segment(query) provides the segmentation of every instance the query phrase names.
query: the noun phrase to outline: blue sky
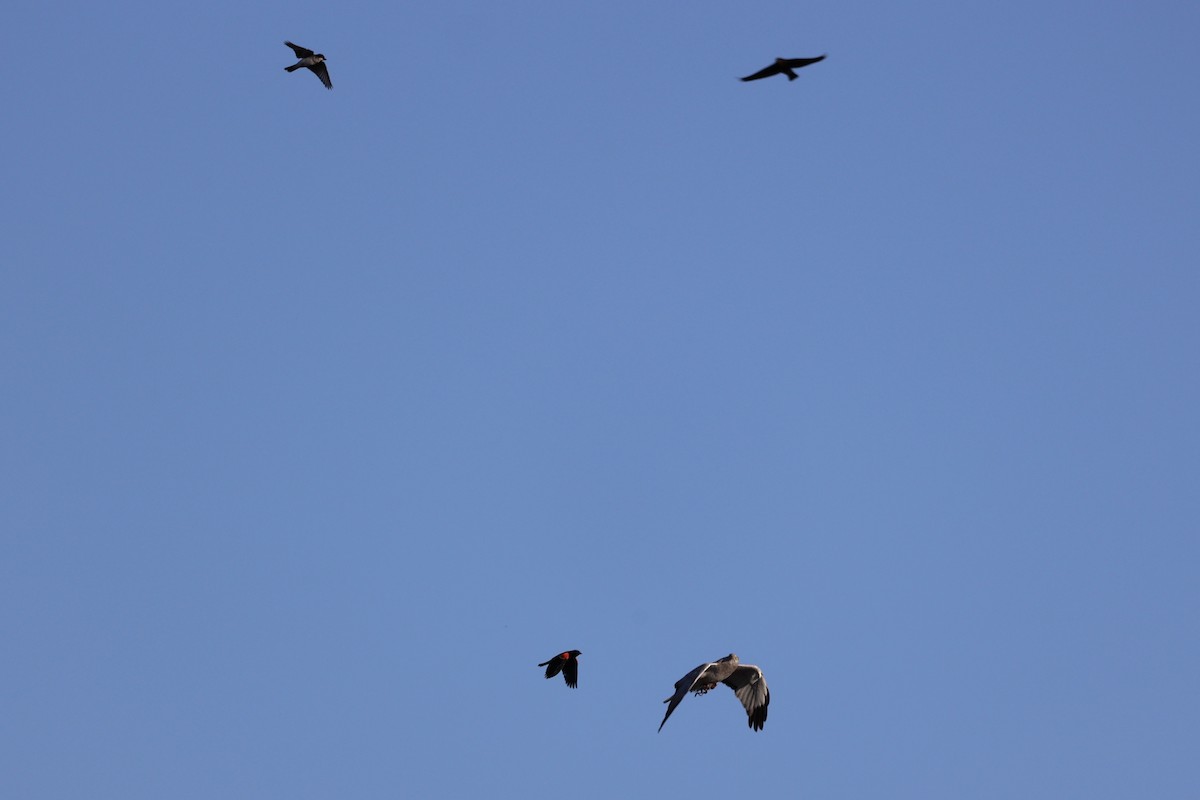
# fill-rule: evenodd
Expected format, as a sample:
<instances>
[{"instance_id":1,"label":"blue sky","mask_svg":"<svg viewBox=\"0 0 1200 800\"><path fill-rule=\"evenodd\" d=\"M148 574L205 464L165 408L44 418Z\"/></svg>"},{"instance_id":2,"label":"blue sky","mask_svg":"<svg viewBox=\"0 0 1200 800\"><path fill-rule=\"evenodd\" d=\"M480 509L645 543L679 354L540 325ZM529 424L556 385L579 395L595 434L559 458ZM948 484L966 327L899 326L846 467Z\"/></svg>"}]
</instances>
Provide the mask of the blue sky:
<instances>
[{"instance_id":1,"label":"blue sky","mask_svg":"<svg viewBox=\"0 0 1200 800\"><path fill-rule=\"evenodd\" d=\"M19 3L6 18L5 158L0 163L0 386L0 785L19 798L609 796L889 798L1194 798L1200 790L1200 665L1197 213L1200 209L1195 46L1200 14L1193 3L551 3ZM728 690L688 699L656 734L673 682L697 664L732 652L764 668L773 698L765 731L753 734ZM568 647L583 650L579 690L543 680L537 663ZM823 54L797 81L737 82L776 57ZM333 92L292 64L285 37L328 55Z\"/></svg>"}]
</instances>

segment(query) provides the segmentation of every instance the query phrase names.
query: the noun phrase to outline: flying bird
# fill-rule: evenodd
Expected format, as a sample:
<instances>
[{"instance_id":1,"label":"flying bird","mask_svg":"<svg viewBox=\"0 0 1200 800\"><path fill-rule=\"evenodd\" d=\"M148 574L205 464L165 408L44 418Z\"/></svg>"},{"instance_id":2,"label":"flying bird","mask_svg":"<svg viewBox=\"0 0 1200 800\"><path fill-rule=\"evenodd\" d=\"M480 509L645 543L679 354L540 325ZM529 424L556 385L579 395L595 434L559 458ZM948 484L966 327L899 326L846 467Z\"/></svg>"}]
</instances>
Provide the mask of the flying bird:
<instances>
[{"instance_id":1,"label":"flying bird","mask_svg":"<svg viewBox=\"0 0 1200 800\"><path fill-rule=\"evenodd\" d=\"M748 713L748 725L756 731L763 729L770 699L769 691L761 669L753 665L740 665L737 654L731 654L719 660L699 665L675 684L675 694L663 701L669 705L659 729L660 733L663 726L672 713L689 691L699 695L705 694L719 683L723 683L731 688Z\"/></svg>"},{"instance_id":2,"label":"flying bird","mask_svg":"<svg viewBox=\"0 0 1200 800\"><path fill-rule=\"evenodd\" d=\"M773 76L777 74L786 74L790 82L798 77L794 70L823 60L827 55L822 55L814 58L798 58L792 59L776 58L773 64L755 73L739 79L743 81L751 81Z\"/></svg>"},{"instance_id":3,"label":"flying bird","mask_svg":"<svg viewBox=\"0 0 1200 800\"><path fill-rule=\"evenodd\" d=\"M578 679L578 662L577 657L581 655L581 650L563 651L551 659L538 665L546 667L545 676L548 679L552 678L561 671L568 687L577 689Z\"/></svg>"},{"instance_id":4,"label":"flying bird","mask_svg":"<svg viewBox=\"0 0 1200 800\"><path fill-rule=\"evenodd\" d=\"M296 64L284 68L288 72L292 72L300 68L305 67L312 71L320 79L327 89L332 89L332 85L325 62L327 58L323 55L285 40L285 45L291 48L299 60Z\"/></svg>"}]
</instances>

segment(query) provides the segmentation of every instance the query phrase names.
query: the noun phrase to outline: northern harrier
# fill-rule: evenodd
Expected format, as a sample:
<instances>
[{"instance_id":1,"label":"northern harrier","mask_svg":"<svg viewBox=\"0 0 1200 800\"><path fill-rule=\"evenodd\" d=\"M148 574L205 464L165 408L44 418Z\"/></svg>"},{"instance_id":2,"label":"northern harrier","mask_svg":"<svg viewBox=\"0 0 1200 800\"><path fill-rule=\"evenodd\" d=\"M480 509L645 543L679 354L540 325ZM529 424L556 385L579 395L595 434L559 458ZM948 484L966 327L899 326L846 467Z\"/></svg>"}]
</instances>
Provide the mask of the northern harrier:
<instances>
[{"instance_id":1,"label":"northern harrier","mask_svg":"<svg viewBox=\"0 0 1200 800\"><path fill-rule=\"evenodd\" d=\"M689 691L699 695L705 694L719 683L723 683L732 689L748 714L748 725L755 730L762 730L766 719L770 696L766 681L760 668L753 665L740 665L737 654L731 654L717 661L701 664L675 683L675 694L663 701L669 705L659 730Z\"/></svg>"}]
</instances>

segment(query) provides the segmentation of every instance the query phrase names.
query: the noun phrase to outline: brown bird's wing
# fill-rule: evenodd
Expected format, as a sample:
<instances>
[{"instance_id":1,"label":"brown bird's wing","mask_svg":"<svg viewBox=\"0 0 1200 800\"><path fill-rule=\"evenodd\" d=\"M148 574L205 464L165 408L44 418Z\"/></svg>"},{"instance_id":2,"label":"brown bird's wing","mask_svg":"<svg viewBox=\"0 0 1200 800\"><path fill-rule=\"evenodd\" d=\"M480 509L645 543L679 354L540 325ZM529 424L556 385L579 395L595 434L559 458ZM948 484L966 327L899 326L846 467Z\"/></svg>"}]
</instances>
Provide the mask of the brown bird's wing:
<instances>
[{"instance_id":1,"label":"brown bird's wing","mask_svg":"<svg viewBox=\"0 0 1200 800\"><path fill-rule=\"evenodd\" d=\"M760 667L752 665L740 665L723 683L731 688L748 713L748 725L755 730L762 730L765 722L770 698L768 687Z\"/></svg>"},{"instance_id":2,"label":"brown bird's wing","mask_svg":"<svg viewBox=\"0 0 1200 800\"><path fill-rule=\"evenodd\" d=\"M318 76L327 89L332 89L332 84L326 67L323 61L307 67Z\"/></svg>"},{"instance_id":3,"label":"brown bird's wing","mask_svg":"<svg viewBox=\"0 0 1200 800\"><path fill-rule=\"evenodd\" d=\"M285 45L291 48L295 53L297 58L306 58L314 55L314 51L305 48L285 40Z\"/></svg>"},{"instance_id":4,"label":"brown bird's wing","mask_svg":"<svg viewBox=\"0 0 1200 800\"><path fill-rule=\"evenodd\" d=\"M578 661L573 657L566 660L562 668L563 675L566 683L570 688L577 688L578 680Z\"/></svg>"},{"instance_id":5,"label":"brown bird's wing","mask_svg":"<svg viewBox=\"0 0 1200 800\"><path fill-rule=\"evenodd\" d=\"M786 60L783 65L789 68L796 69L824 60L827 56L823 54L821 56L809 58L799 58Z\"/></svg>"},{"instance_id":6,"label":"brown bird's wing","mask_svg":"<svg viewBox=\"0 0 1200 800\"><path fill-rule=\"evenodd\" d=\"M742 81L752 81L772 76L781 73L782 69L779 65L773 64L755 73L740 79Z\"/></svg>"}]
</instances>

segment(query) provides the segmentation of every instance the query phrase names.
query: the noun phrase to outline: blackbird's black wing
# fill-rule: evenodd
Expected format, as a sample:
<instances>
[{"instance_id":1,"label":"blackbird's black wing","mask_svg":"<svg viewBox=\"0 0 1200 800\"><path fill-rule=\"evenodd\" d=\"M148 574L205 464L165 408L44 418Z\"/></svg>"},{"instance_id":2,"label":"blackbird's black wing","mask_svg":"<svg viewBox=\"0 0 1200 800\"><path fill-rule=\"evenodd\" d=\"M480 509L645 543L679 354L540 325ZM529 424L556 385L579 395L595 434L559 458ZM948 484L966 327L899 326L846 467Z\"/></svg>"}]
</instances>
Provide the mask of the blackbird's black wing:
<instances>
[{"instance_id":1,"label":"blackbird's black wing","mask_svg":"<svg viewBox=\"0 0 1200 800\"><path fill-rule=\"evenodd\" d=\"M563 675L566 683L570 688L577 688L578 682L578 661L572 658L565 661L562 668Z\"/></svg>"},{"instance_id":2,"label":"blackbird's black wing","mask_svg":"<svg viewBox=\"0 0 1200 800\"><path fill-rule=\"evenodd\" d=\"M547 661L537 665L546 667L545 678L549 679L552 678L556 675L563 669L564 661L559 655Z\"/></svg>"}]
</instances>

